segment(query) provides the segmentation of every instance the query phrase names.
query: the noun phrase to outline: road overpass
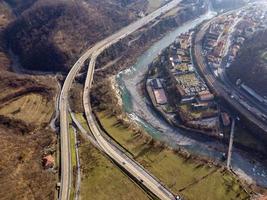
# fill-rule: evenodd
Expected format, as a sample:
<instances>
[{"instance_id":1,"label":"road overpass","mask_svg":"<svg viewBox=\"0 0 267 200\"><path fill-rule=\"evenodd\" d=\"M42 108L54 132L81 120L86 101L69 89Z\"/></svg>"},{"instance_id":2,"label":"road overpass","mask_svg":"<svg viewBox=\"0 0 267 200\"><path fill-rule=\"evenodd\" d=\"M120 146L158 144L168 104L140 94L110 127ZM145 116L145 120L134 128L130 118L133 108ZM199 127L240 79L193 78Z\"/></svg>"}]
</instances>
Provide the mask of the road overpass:
<instances>
[{"instance_id":1,"label":"road overpass","mask_svg":"<svg viewBox=\"0 0 267 200\"><path fill-rule=\"evenodd\" d=\"M114 34L99 42L94 46L86 51L73 66L67 76L61 91L59 103L60 121L60 139L61 161L61 184L59 196L59 200L69 200L70 195L72 172L71 165L70 140L69 135L68 106L68 93L77 74L83 66L85 61L94 53L91 59L85 86L84 97L84 104L86 111L87 120L90 127L99 144L105 151L108 155L120 164L126 170L139 180L157 196L158 196L162 199L175 199L175 197L165 188L159 183L148 173L144 170L136 163L123 154L119 153L119 150L114 147L102 137L100 132L97 127L96 123L92 116L92 112L90 104L89 96L93 78L95 64L95 60L100 53L101 52L113 44L126 37L151 21L174 8L182 1L180 0L173 0L164 6L124 28Z\"/></svg>"}]
</instances>

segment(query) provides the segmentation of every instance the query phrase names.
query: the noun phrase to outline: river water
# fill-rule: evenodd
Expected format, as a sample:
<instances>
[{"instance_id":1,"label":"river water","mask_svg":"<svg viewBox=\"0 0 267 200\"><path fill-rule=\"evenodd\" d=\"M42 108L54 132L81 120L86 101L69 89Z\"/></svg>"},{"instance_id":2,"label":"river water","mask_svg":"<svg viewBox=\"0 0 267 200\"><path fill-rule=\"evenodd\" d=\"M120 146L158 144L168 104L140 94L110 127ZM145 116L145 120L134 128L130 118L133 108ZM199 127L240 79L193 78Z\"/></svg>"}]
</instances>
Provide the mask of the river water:
<instances>
[{"instance_id":1,"label":"river water","mask_svg":"<svg viewBox=\"0 0 267 200\"><path fill-rule=\"evenodd\" d=\"M186 23L169 33L160 40L152 45L142 56L138 58L136 63L131 67L119 73L116 79L120 89L124 109L132 119L142 126L150 135L159 140L164 141L173 147L181 147L192 153L217 160L218 160L222 157L223 153L227 151L227 147L218 141L213 139L209 139L198 134L182 130L171 126L167 123L156 113L142 93L141 88L141 83L148 69L148 65L161 53L161 51L171 45L180 34L186 32L195 27L204 21L215 17L217 13L213 12L208 12L205 14L200 16L196 19ZM267 167L257 162L252 162L244 153L234 149L232 157L232 164L233 170L248 181L255 181L259 185L267 187Z\"/></svg>"}]
</instances>

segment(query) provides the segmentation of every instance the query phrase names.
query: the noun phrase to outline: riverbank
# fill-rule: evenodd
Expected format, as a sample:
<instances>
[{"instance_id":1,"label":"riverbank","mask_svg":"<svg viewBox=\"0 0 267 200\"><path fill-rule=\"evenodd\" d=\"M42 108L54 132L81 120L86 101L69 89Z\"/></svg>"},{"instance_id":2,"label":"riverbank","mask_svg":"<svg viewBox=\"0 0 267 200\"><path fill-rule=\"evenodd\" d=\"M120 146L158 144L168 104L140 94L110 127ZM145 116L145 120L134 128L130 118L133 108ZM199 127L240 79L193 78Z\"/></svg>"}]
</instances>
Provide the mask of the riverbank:
<instances>
[{"instance_id":1,"label":"riverbank","mask_svg":"<svg viewBox=\"0 0 267 200\"><path fill-rule=\"evenodd\" d=\"M133 156L133 158L139 162L169 188L175 193L180 194L186 199L192 199L205 200L209 199L212 200L217 199L215 200L242 199L249 199L249 194L244 190L241 182L233 175L224 169L207 160L195 157L185 152L172 150L162 143L158 142L136 130L129 129L120 123L117 118L104 112L98 113L98 117L102 125L109 135L115 140ZM214 188L211 192L210 188Z\"/></svg>"},{"instance_id":2,"label":"riverbank","mask_svg":"<svg viewBox=\"0 0 267 200\"><path fill-rule=\"evenodd\" d=\"M190 127L185 125L183 122L176 120L174 115L173 113L169 114L164 110L157 104L151 87L149 82L146 80L145 80L142 82L145 92L146 90L145 95L144 93L145 98L149 99L151 103L151 105L156 112L163 117L164 120L172 126L174 126L178 128L180 128L187 131L193 132L196 134L201 134L201 136L206 137L210 137L215 139L219 139L220 138L219 135L214 133L205 131L205 130L193 128ZM186 112L185 114L187 114Z\"/></svg>"},{"instance_id":3,"label":"riverbank","mask_svg":"<svg viewBox=\"0 0 267 200\"><path fill-rule=\"evenodd\" d=\"M171 125L182 129L218 139L222 139L223 135L221 127L230 125L230 119L228 118L228 124L225 125L221 123L220 116L220 107L216 102L213 94L209 90L207 86L198 74L192 62L191 49L191 38L195 30L191 28L191 30L178 36L170 46L163 50L161 54L150 64L143 83L145 90L145 96L148 96L153 108Z\"/></svg>"},{"instance_id":4,"label":"riverbank","mask_svg":"<svg viewBox=\"0 0 267 200\"><path fill-rule=\"evenodd\" d=\"M109 112L115 108L113 106L112 109L102 111L98 110L97 116L102 126L110 137L112 138L136 160L140 163L174 192L182 195L187 199L195 199L198 193L204 194L198 199L237 199L236 195L240 195L241 199L249 199L248 195L243 188L243 183L240 182L236 176L227 171L216 162L196 156L192 155L186 151L180 149L176 150L172 149L162 142L155 140L150 136L134 122L130 120L128 115L122 114L121 116L115 115ZM110 94L105 94L116 99L120 99L120 92L117 84L113 85L109 84L110 86L108 90ZM204 191L209 189L212 187L216 188L212 192ZM116 109L122 109L118 104ZM119 100L111 100L113 103Z\"/></svg>"},{"instance_id":5,"label":"riverbank","mask_svg":"<svg viewBox=\"0 0 267 200\"><path fill-rule=\"evenodd\" d=\"M203 137L189 131L187 131L171 126L156 113L140 91L140 84L144 78L148 68L148 65L157 57L160 52L174 42L177 37L182 33L184 33L200 24L204 21L214 17L216 13L209 13L199 17L199 18L186 23L164 37L159 41L153 44L143 55L139 57L136 63L131 67L121 72L117 76L117 81L120 90L123 103L123 109L130 117L134 121L148 132L152 137L165 142L170 146L183 148L193 154L206 157L213 160L219 160L226 151L227 153L227 145L216 140ZM250 177L248 179L251 183L266 187L267 183L266 179L267 169L263 163L257 161L254 156L248 155L235 147L234 148L232 163L232 169L240 175Z\"/></svg>"}]
</instances>

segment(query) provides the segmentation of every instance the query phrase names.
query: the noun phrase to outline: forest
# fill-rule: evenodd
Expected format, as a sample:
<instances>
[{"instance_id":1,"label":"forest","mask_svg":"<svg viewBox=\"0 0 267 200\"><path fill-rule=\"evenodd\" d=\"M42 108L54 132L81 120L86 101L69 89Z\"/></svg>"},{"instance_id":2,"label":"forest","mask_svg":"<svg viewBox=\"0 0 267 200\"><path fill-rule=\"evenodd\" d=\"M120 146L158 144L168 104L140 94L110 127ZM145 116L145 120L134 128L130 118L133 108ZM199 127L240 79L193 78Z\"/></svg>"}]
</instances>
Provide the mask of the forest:
<instances>
[{"instance_id":1,"label":"forest","mask_svg":"<svg viewBox=\"0 0 267 200\"><path fill-rule=\"evenodd\" d=\"M235 62L228 68L227 73L231 80L235 83L239 79L247 85L256 91L263 96L267 96L267 61L266 57L267 47L267 31L260 31L252 37L246 41L239 54Z\"/></svg>"}]
</instances>

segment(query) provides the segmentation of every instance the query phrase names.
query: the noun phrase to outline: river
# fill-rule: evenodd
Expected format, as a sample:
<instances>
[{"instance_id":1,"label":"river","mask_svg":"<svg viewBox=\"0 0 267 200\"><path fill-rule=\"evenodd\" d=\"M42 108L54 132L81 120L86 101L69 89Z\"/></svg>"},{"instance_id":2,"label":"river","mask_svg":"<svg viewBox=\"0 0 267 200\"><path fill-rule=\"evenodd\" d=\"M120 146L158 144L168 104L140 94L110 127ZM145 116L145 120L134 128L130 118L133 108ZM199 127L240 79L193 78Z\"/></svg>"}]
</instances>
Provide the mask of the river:
<instances>
[{"instance_id":1,"label":"river","mask_svg":"<svg viewBox=\"0 0 267 200\"><path fill-rule=\"evenodd\" d=\"M148 69L148 65L159 55L161 51L171 45L180 34L186 32L195 27L204 21L213 18L218 13L209 11L205 14L198 17L198 18L185 23L173 31L167 34L160 40L152 45L143 55L138 58L136 63L131 67L119 73L116 79L120 89L124 109L132 119L142 126L151 136L159 140L164 141L174 148L181 147L192 153L213 159L219 161L223 154L223 153L227 151L227 146L214 139L209 139L198 134L182 130L171 126L167 123L154 111L149 102L144 96L141 91L141 83ZM263 164L250 160L246 154L236 149L235 148L232 157L232 167L235 172L250 182L253 181L262 186L267 187L267 167L262 165Z\"/></svg>"}]
</instances>

